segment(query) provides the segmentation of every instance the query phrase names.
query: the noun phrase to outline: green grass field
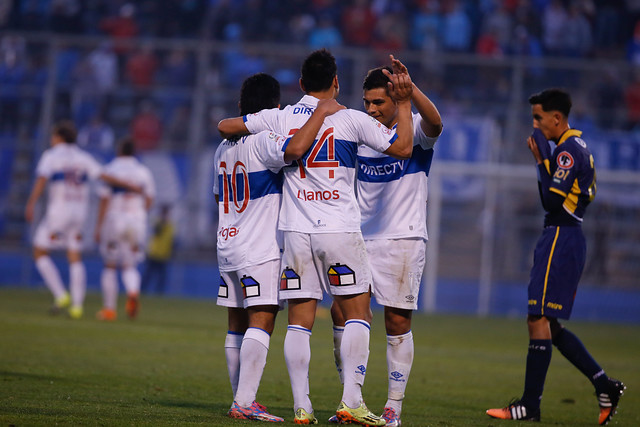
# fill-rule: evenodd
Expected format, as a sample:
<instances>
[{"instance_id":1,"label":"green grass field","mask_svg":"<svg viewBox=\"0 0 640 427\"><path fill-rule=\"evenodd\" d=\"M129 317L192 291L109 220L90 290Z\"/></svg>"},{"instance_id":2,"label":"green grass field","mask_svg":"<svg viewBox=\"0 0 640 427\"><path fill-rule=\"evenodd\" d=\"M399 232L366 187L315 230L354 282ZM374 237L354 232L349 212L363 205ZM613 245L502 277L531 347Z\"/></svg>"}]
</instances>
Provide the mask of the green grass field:
<instances>
[{"instance_id":1,"label":"green grass field","mask_svg":"<svg viewBox=\"0 0 640 427\"><path fill-rule=\"evenodd\" d=\"M215 306L215 301L143 297L140 316L136 321L128 321L120 309L120 319L114 323L103 323L93 319L99 307L99 294L88 294L85 319L78 321L46 315L51 298L44 290L0 287L0 424L20 426L45 425L129 425L168 426L197 425L248 425L254 422L233 420L225 416L232 398L226 370L223 347L226 330L226 310ZM470 317L416 315L414 319L415 360L405 399L402 420L404 426L508 426L522 423L489 419L484 412L486 408L501 406L522 392L527 339L525 320L485 319ZM640 326L569 322L571 329L579 335L608 373L623 380L628 388L611 425L640 426ZM597 425L597 403L590 383L555 350L547 380L542 409L542 426L580 426ZM310 380L311 396L316 414L323 425L339 403L341 389L333 363L331 323L326 310L321 310L314 328ZM291 425L293 416L291 392L282 350L287 316L280 316L271 344L269 358L257 399ZM385 340L380 313L374 313L369 364L364 393L367 405L379 414L387 398Z\"/></svg>"}]
</instances>

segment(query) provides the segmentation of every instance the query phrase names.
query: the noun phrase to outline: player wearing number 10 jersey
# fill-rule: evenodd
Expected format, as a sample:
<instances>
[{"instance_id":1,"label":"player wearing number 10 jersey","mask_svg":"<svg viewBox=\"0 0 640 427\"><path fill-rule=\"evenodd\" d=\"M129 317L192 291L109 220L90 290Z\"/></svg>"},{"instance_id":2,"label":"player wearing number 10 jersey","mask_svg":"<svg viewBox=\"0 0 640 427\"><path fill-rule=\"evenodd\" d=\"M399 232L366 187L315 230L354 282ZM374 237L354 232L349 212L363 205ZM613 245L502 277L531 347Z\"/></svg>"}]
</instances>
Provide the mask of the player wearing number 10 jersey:
<instances>
[{"instance_id":1,"label":"player wearing number 10 jersey","mask_svg":"<svg viewBox=\"0 0 640 427\"><path fill-rule=\"evenodd\" d=\"M318 109L312 120L291 139L269 131L223 141L216 152L214 162L214 192L219 205L219 221L217 243L218 261L221 277L217 304L229 309L229 332L224 345L234 397L234 402L227 415L234 418L279 422L284 420L271 414L254 401L266 361L270 338L278 308L278 284L281 240L277 228L282 188L282 167L298 159L308 150L326 115L343 108L334 100L327 100ZM279 84L273 77L262 73L249 77L242 85L240 107L242 114L255 112L263 108L279 106L280 91Z\"/></svg>"},{"instance_id":2,"label":"player wearing number 10 jersey","mask_svg":"<svg viewBox=\"0 0 640 427\"><path fill-rule=\"evenodd\" d=\"M278 228L285 231L280 290L280 298L289 300L289 325L285 340L285 357L291 381L296 423L307 424L315 421L309 395L308 373L310 356L309 340L317 303L326 292L332 295L344 314L346 321L342 350L345 375L343 395L336 415L344 421L370 425L385 425L383 420L369 412L363 402L361 388L367 367L371 314L369 308L369 293L371 277L366 250L360 229L360 215L354 191L356 153L359 145L366 144L375 150L401 158L408 158L412 151L412 124L410 99L412 87L408 74L397 74L390 78L390 93L398 100L399 108L397 133L393 132L374 119L359 111L349 110L340 111L325 120L314 144L301 160L284 168L283 201ZM320 100L335 98L339 91L336 62L330 52L323 49L312 53L305 59L301 71L300 85L306 94L297 104L244 116L244 123L237 118L224 120L218 125L222 134L250 131L254 133L267 129L284 134L292 134L308 121Z\"/></svg>"}]
</instances>

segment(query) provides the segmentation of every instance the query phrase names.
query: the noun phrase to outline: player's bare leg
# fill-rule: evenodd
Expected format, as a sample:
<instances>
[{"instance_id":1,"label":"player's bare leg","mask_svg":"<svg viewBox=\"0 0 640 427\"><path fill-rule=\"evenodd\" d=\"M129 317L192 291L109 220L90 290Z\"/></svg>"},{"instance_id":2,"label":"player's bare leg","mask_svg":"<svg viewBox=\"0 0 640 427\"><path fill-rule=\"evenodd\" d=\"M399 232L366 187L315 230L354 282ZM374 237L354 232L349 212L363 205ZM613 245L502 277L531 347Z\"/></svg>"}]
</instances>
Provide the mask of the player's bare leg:
<instances>
[{"instance_id":1,"label":"player's bare leg","mask_svg":"<svg viewBox=\"0 0 640 427\"><path fill-rule=\"evenodd\" d=\"M117 317L117 301L119 289L118 285L117 276L116 264L111 262L106 262L101 273L101 286L103 301L103 308L96 314L97 320L114 321Z\"/></svg>"},{"instance_id":2,"label":"player's bare leg","mask_svg":"<svg viewBox=\"0 0 640 427\"><path fill-rule=\"evenodd\" d=\"M35 247L33 253L36 267L47 287L51 292L54 298L54 303L50 311L51 314L57 314L63 309L69 306L70 302L70 298L61 279L58 269L51 259L47 250L43 248Z\"/></svg>"}]
</instances>

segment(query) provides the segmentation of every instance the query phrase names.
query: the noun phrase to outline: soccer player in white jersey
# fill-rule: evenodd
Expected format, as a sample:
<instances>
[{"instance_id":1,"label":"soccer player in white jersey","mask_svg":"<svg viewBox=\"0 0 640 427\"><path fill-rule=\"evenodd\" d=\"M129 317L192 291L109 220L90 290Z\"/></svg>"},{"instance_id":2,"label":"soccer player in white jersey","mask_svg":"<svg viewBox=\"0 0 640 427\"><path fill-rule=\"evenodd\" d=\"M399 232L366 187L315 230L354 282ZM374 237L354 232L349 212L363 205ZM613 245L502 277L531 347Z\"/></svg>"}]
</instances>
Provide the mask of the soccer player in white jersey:
<instances>
[{"instance_id":1,"label":"soccer player in white jersey","mask_svg":"<svg viewBox=\"0 0 640 427\"><path fill-rule=\"evenodd\" d=\"M217 239L217 254L221 277L217 304L228 307L229 329L225 343L225 350L234 399L228 415L233 418L280 422L284 420L267 412L266 408L255 401L258 388L265 367L270 338L279 306L278 291L282 237L277 228L282 193L283 167L299 159L309 149L326 115L343 108L332 98L320 104L307 124L291 138L268 131L223 141L216 151L214 163L214 193L219 206L219 221ZM279 82L267 74L260 73L247 78L243 83L239 105L241 114L255 113L264 108L279 108L280 91Z\"/></svg>"},{"instance_id":2,"label":"soccer player in white jersey","mask_svg":"<svg viewBox=\"0 0 640 427\"><path fill-rule=\"evenodd\" d=\"M77 319L82 317L84 300L86 291L86 272L82 259L82 233L88 211L89 197L89 180L99 177L107 182L137 191L137 188L103 173L101 165L87 153L75 145L77 130L71 121L63 120L53 127L50 141L51 147L44 152L36 167L36 179L25 209L25 218L27 222L33 222L35 206L48 184L48 201L45 216L36 229L33 242L36 267L54 297L51 313L56 314L67 308L71 318ZM49 255L49 250L66 248L70 274L70 296L63 283L58 270Z\"/></svg>"},{"instance_id":3,"label":"soccer player in white jersey","mask_svg":"<svg viewBox=\"0 0 640 427\"><path fill-rule=\"evenodd\" d=\"M99 188L100 201L95 234L95 239L100 245L100 251L104 261L104 265L101 275L101 286L103 298L103 307L97 314L98 320L113 321L117 318L117 301L119 288L117 274L117 269L121 270L122 281L127 295L126 312L130 319L134 319L138 313L141 278L137 266L144 258L148 212L155 196L155 185L151 171L135 157L135 147L133 139L126 137L119 142L117 157L104 167L105 173L140 187L141 192L131 192L118 187L103 185Z\"/></svg>"},{"instance_id":4,"label":"soccer player in white jersey","mask_svg":"<svg viewBox=\"0 0 640 427\"><path fill-rule=\"evenodd\" d=\"M390 74L389 92L398 102L398 126L395 134L376 120L361 112L347 109L326 118L314 144L301 160L284 168L283 202L280 214L279 229L284 231L284 245L280 291L280 299L289 300L288 325L284 350L294 398L295 424L317 423L309 396L308 374L310 357L310 339L317 304L325 292L331 294L344 314L346 321L341 350L345 373L343 395L335 415L344 421L366 425L384 425L384 420L369 411L363 401L361 388L364 380L368 358L371 315L369 307L370 300L371 274L363 238L360 229L360 214L354 191L356 153L358 145L365 144L376 150L401 158L409 158L412 152L411 81L407 73ZM300 86L306 94L297 104L288 106L283 110L273 109L235 119L225 119L218 124L222 135L267 130L291 135L304 124L313 112L319 100L338 97L339 87L335 57L324 48L310 54L302 64Z\"/></svg>"},{"instance_id":5,"label":"soccer player in white jersey","mask_svg":"<svg viewBox=\"0 0 640 427\"><path fill-rule=\"evenodd\" d=\"M358 150L358 200L362 216L362 231L370 258L377 261L371 264L373 280L373 292L377 302L384 307L385 326L387 335L388 397L383 414L387 426L399 426L403 399L413 360L414 347L411 326L412 311L417 309L418 293L425 261L427 232L426 223L427 181L433 155L433 147L442 130L442 122L438 110L428 97L414 84L411 100L418 113L413 115L414 145L412 156L407 160L398 160L361 145ZM363 96L364 106L368 114L389 128L394 129L397 123L398 107L390 95L387 87L389 80L383 70L399 73L408 73L406 66L391 56L393 68L383 67L370 70L363 82ZM334 323L334 353L339 373L342 379L340 345L344 329L344 319L335 303L332 307L332 316ZM338 422L333 416L329 421Z\"/></svg>"}]
</instances>

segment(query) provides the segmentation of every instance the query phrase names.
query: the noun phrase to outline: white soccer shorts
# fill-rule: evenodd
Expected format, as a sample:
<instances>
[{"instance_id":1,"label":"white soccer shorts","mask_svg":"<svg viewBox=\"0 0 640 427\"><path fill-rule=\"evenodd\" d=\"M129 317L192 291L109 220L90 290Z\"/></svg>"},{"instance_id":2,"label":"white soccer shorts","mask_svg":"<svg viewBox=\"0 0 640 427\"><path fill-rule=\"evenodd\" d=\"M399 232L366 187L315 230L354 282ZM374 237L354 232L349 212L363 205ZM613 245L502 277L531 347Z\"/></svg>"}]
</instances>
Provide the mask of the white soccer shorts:
<instances>
[{"instance_id":1,"label":"white soccer shorts","mask_svg":"<svg viewBox=\"0 0 640 427\"><path fill-rule=\"evenodd\" d=\"M217 301L217 305L234 308L244 308L261 305L279 305L278 291L280 264L280 259L275 259L258 265L250 266L233 271L220 271L220 284Z\"/></svg>"},{"instance_id":2,"label":"white soccer shorts","mask_svg":"<svg viewBox=\"0 0 640 427\"><path fill-rule=\"evenodd\" d=\"M127 267L135 266L144 260L145 254L146 225L144 217L122 215L115 218L111 217L107 217L101 231L100 253L106 263Z\"/></svg>"},{"instance_id":3,"label":"white soccer shorts","mask_svg":"<svg viewBox=\"0 0 640 427\"><path fill-rule=\"evenodd\" d=\"M369 258L376 261L372 262L373 294L378 304L385 306L403 309L413 310L417 309L419 289L425 262L426 242L423 238L406 238L402 239L381 239L365 240Z\"/></svg>"},{"instance_id":4,"label":"white soccer shorts","mask_svg":"<svg viewBox=\"0 0 640 427\"><path fill-rule=\"evenodd\" d=\"M45 214L45 216L38 226L34 234L33 243L35 247L47 250L62 249L78 252L82 250L82 232L85 222L85 216L53 214Z\"/></svg>"},{"instance_id":5,"label":"white soccer shorts","mask_svg":"<svg viewBox=\"0 0 640 427\"><path fill-rule=\"evenodd\" d=\"M280 300L303 298L322 300L325 292L332 295L355 295L369 291L372 283L370 268L365 245L361 233L321 233L313 234L284 231L284 253L282 259L282 265L280 283Z\"/></svg>"}]
</instances>

